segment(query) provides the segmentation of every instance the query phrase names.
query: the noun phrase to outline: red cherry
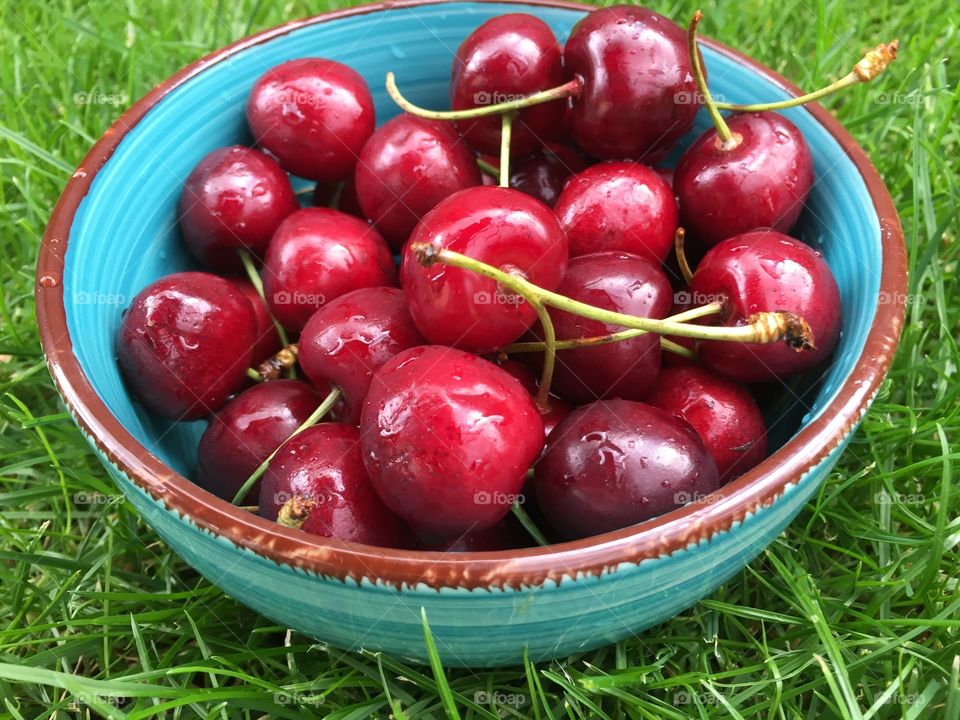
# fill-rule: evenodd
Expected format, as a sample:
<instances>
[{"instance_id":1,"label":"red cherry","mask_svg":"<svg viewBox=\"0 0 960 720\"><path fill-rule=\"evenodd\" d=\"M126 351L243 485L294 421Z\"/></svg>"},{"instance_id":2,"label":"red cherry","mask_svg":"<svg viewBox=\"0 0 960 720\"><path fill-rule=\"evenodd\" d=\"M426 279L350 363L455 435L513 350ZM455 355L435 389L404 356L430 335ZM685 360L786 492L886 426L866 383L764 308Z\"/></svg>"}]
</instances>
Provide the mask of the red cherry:
<instances>
[{"instance_id":1,"label":"red cherry","mask_svg":"<svg viewBox=\"0 0 960 720\"><path fill-rule=\"evenodd\" d=\"M799 241L772 230L760 230L733 237L714 246L699 264L691 282L691 294L698 300L725 303L722 323L728 326L745 325L750 316L760 311L782 311L794 313L804 319L812 330L815 349L798 352L784 343L760 344L711 340L699 342L699 358L703 365L731 378L745 382L764 381L783 377L812 368L831 355L840 335L841 321L841 301L839 289L830 269L820 252Z\"/></svg>"},{"instance_id":2,"label":"red cherry","mask_svg":"<svg viewBox=\"0 0 960 720\"><path fill-rule=\"evenodd\" d=\"M536 397L538 386L537 378L530 367L515 360L507 360L499 364L501 368L518 380L532 397ZM549 399L550 411L541 415L546 437L573 409L568 403L558 397L551 395Z\"/></svg>"},{"instance_id":3,"label":"red cherry","mask_svg":"<svg viewBox=\"0 0 960 720\"><path fill-rule=\"evenodd\" d=\"M576 410L558 426L548 439L546 450L535 468L537 495L540 508L552 526L567 538L576 539L614 530L647 520L710 494L719 487L717 469L696 431L686 422L643 403L615 399L596 402Z\"/></svg>"},{"instance_id":4,"label":"red cherry","mask_svg":"<svg viewBox=\"0 0 960 720\"><path fill-rule=\"evenodd\" d=\"M372 227L357 218L335 210L314 207L301 209L286 219L277 230L268 248L262 271L265 294L271 313L282 325L293 331L301 330L311 315L326 302L355 289L394 284L396 272L392 256L386 243Z\"/></svg>"},{"instance_id":5,"label":"red cherry","mask_svg":"<svg viewBox=\"0 0 960 720\"><path fill-rule=\"evenodd\" d=\"M399 250L421 217L445 198L457 191L481 184L481 175L474 157L450 124L405 114L392 119L379 128L364 145L356 171L356 189L358 200L366 216L394 248Z\"/></svg>"},{"instance_id":6,"label":"red cherry","mask_svg":"<svg viewBox=\"0 0 960 720\"><path fill-rule=\"evenodd\" d=\"M672 249L678 222L678 212L673 192L668 184L652 169L638 163L608 162L592 166L570 179L556 203L555 211L568 237L571 257L606 250L618 250L643 256L658 262L664 260Z\"/></svg>"},{"instance_id":7,"label":"red cherry","mask_svg":"<svg viewBox=\"0 0 960 720\"><path fill-rule=\"evenodd\" d=\"M495 281L472 272L439 264L424 268L409 249L413 242L422 242L454 251L520 275L542 288L554 289L562 278L567 262L567 243L563 231L549 208L525 194L505 188L482 186L461 191L443 201L424 217L411 236L404 255L401 276L413 319L423 336L431 343L453 346L478 353L491 352L517 339L535 320L535 312L520 297L504 292Z\"/></svg>"},{"instance_id":8,"label":"red cherry","mask_svg":"<svg viewBox=\"0 0 960 720\"><path fill-rule=\"evenodd\" d=\"M529 547L533 544L530 537L523 527L512 515L508 514L501 521L489 528L468 533L459 537L435 543L422 543L422 549L431 551L450 552L486 552L516 549Z\"/></svg>"},{"instance_id":9,"label":"red cherry","mask_svg":"<svg viewBox=\"0 0 960 720\"><path fill-rule=\"evenodd\" d=\"M252 349L251 362L252 366L258 365L278 352L282 345L275 324L264 301L250 283L244 279L238 278L230 278L231 281L248 300L253 308L255 317L255 341Z\"/></svg>"},{"instance_id":10,"label":"red cherry","mask_svg":"<svg viewBox=\"0 0 960 720\"><path fill-rule=\"evenodd\" d=\"M307 502L300 529L313 534L354 542L385 547L410 547L414 540L403 522L386 508L372 488L361 457L359 432L356 427L337 423L323 423L304 430L284 444L270 463L263 478L260 496L260 514L268 519L277 519L282 507L293 498Z\"/></svg>"},{"instance_id":11,"label":"red cherry","mask_svg":"<svg viewBox=\"0 0 960 720\"><path fill-rule=\"evenodd\" d=\"M629 340L590 347L558 351L553 386L557 393L576 404L583 404L599 399L616 397L633 400L643 399L657 381L661 360L659 336L647 334ZM668 280L656 264L640 256L618 252L602 252L571 259L566 275L556 291L561 295L604 309L642 317L665 318L672 305L672 291ZM559 340L593 337L621 331L622 327L609 325L551 308L549 312Z\"/></svg>"},{"instance_id":12,"label":"red cherry","mask_svg":"<svg viewBox=\"0 0 960 720\"><path fill-rule=\"evenodd\" d=\"M567 75L582 77L582 92L573 102L569 117L571 133L579 146L592 155L606 159L630 159L653 163L691 129L699 106L697 93L684 31L667 18L643 7L620 5L592 11L575 25L564 49L564 62Z\"/></svg>"},{"instance_id":13,"label":"red cherry","mask_svg":"<svg viewBox=\"0 0 960 720\"><path fill-rule=\"evenodd\" d=\"M247 250L258 257L263 254L274 231L285 218L300 207L286 174L272 158L254 149L238 146L218 148L205 156L189 174L179 201L179 221L183 240L190 252L205 265L218 270L234 270L240 267L237 250Z\"/></svg>"},{"instance_id":14,"label":"red cherry","mask_svg":"<svg viewBox=\"0 0 960 720\"><path fill-rule=\"evenodd\" d=\"M756 402L745 387L701 368L692 366L681 368L669 368L662 371L659 381L647 399L648 403L688 422L699 434L715 463L722 483L735 478L761 462L767 456L767 437L762 414Z\"/></svg>"},{"instance_id":15,"label":"red cherry","mask_svg":"<svg viewBox=\"0 0 960 720\"><path fill-rule=\"evenodd\" d=\"M533 400L518 381L490 362L471 354L445 347L423 346L403 351L387 362L375 375L364 405L360 425L365 462L374 486L386 505L406 520L421 537L451 538L490 527L502 519L523 487L525 474L543 446L543 425Z\"/></svg>"},{"instance_id":16,"label":"red cherry","mask_svg":"<svg viewBox=\"0 0 960 720\"><path fill-rule=\"evenodd\" d=\"M318 58L300 58L283 63L268 70L254 85L247 104L247 119L257 143L270 151L285 169L298 176L324 182L345 180L352 172L361 149L375 128L375 109L367 84L359 74L347 66L334 61Z\"/></svg>"},{"instance_id":17,"label":"red cherry","mask_svg":"<svg viewBox=\"0 0 960 720\"><path fill-rule=\"evenodd\" d=\"M540 19L527 14L511 13L491 18L474 30L459 47L454 59L451 86L451 105L454 111L495 104L528 95L557 86L563 82L562 50L550 28ZM545 141L556 137L561 126L566 104L563 99L520 110L513 122L511 137L511 154L519 156L533 151ZM456 126L468 144L480 153L499 154L501 137L501 117L458 120Z\"/></svg>"},{"instance_id":18,"label":"red cherry","mask_svg":"<svg viewBox=\"0 0 960 720\"><path fill-rule=\"evenodd\" d=\"M251 349L255 340L255 315L250 304L230 281L211 274L199 272L182 272L166 276L152 283L138 293L124 315L118 332L116 349L119 366L130 389L146 408L166 418L177 419L198 419L215 411L243 384L251 359Z\"/></svg>"},{"instance_id":19,"label":"red cherry","mask_svg":"<svg viewBox=\"0 0 960 720\"><path fill-rule=\"evenodd\" d=\"M797 127L783 116L772 112L734 115L726 120L728 127L740 140L734 149L724 149L716 130L712 128L703 133L683 155L676 168L674 186L680 203L681 223L690 235L706 246L711 246L733 236L759 228L770 228L786 233L795 225L813 182L812 158L806 142Z\"/></svg>"},{"instance_id":20,"label":"red cherry","mask_svg":"<svg viewBox=\"0 0 960 720\"><path fill-rule=\"evenodd\" d=\"M543 149L513 164L510 180L510 187L532 196L551 208L555 206L562 190L570 177L586 168L587 162L569 147L554 145Z\"/></svg>"},{"instance_id":21,"label":"red cherry","mask_svg":"<svg viewBox=\"0 0 960 720\"><path fill-rule=\"evenodd\" d=\"M299 362L306 375L315 383L328 380L341 388L346 401L346 409L340 417L345 423L356 424L360 419L360 413L374 373L390 359L401 351L424 343L410 316L403 291L396 288L377 287L356 290L327 303L311 317L304 328L299 341Z\"/></svg>"},{"instance_id":22,"label":"red cherry","mask_svg":"<svg viewBox=\"0 0 960 720\"><path fill-rule=\"evenodd\" d=\"M243 391L216 413L201 438L198 451L196 478L197 484L226 501L232 501L245 482L264 460L287 440L321 403L322 397L306 383L293 380L276 380L255 385ZM259 481L250 490L243 502L249 504L257 503L260 485ZM322 387L320 392L327 394L329 387Z\"/></svg>"}]
</instances>

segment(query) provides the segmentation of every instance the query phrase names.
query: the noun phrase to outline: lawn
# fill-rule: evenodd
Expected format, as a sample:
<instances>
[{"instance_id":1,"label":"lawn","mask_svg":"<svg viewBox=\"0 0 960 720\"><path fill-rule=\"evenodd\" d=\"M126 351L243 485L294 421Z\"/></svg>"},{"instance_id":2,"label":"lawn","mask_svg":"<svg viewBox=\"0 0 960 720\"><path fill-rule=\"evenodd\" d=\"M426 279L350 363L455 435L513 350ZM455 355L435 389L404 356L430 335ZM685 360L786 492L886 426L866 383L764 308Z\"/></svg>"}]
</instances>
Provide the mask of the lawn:
<instances>
[{"instance_id":1,"label":"lawn","mask_svg":"<svg viewBox=\"0 0 960 720\"><path fill-rule=\"evenodd\" d=\"M960 71L949 60L960 34L946 2L934 0L746 0L705 8L704 32L742 49L809 89L844 74L868 46L899 36L901 56L880 81L825 101L873 158L900 211L910 254L910 291L906 326L894 368L836 470L786 533L736 578L685 613L620 644L561 661L500 671L435 673L371 653L341 653L274 625L214 588L168 549L121 498L65 413L48 376L38 341L32 297L38 244L55 199L87 150L124 108L182 65L249 32L340 5L326 2L119 0L0 0L0 423L0 718L130 717L233 718L499 717L536 718L960 718L960 499L953 472L960 454L960 291L957 284ZM660 3L655 9L679 20L690 17L694 4Z\"/></svg>"}]
</instances>

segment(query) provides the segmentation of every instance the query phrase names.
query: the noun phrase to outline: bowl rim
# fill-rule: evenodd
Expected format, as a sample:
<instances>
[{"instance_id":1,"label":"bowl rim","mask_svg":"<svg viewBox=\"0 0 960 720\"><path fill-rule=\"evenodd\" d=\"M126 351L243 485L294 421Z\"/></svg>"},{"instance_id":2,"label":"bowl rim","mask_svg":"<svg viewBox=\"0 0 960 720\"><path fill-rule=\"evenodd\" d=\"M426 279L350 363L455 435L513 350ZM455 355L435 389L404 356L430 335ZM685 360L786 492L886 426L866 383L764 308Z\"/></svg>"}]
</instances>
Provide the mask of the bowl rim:
<instances>
[{"instance_id":1,"label":"bowl rim","mask_svg":"<svg viewBox=\"0 0 960 720\"><path fill-rule=\"evenodd\" d=\"M43 236L37 265L35 295L41 341L50 373L73 418L99 451L153 500L212 534L274 562L343 581L365 579L401 588L525 588L614 571L621 563L635 564L679 551L728 530L762 507L770 506L840 444L865 413L893 359L902 326L906 302L907 258L902 230L890 194L862 148L832 115L816 102L805 106L842 148L862 176L879 220L882 262L878 302L862 353L827 407L770 457L711 496L710 503L693 503L643 523L593 537L545 547L492 552L446 553L386 549L315 536L280 526L215 497L162 463L131 435L97 395L73 351L66 318L63 287L64 262L73 220L93 181L128 132L169 92L216 64L250 48L302 28L334 20L400 8L452 4L452 0L400 0L337 10L293 21L244 37L182 68L137 101L108 128L85 157L60 196ZM775 72L720 42L701 38L712 50L748 67L789 94L801 94L800 89ZM591 11L597 7L559 0L474 0L480 2Z\"/></svg>"}]
</instances>

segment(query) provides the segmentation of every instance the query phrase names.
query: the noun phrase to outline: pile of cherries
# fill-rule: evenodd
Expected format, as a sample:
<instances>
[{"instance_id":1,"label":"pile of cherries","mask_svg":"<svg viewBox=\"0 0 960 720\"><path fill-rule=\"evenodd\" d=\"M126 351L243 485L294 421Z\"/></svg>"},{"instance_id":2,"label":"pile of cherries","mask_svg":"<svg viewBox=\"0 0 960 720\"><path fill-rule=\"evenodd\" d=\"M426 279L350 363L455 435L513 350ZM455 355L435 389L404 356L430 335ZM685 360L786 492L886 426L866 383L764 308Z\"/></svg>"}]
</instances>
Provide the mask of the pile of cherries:
<instances>
[{"instance_id":1,"label":"pile of cherries","mask_svg":"<svg viewBox=\"0 0 960 720\"><path fill-rule=\"evenodd\" d=\"M268 70L252 88L246 114L257 147L226 146L207 155L187 177L178 208L182 240L204 270L173 273L143 288L124 314L116 343L119 365L129 388L147 410L170 420L210 419L198 449L195 481L214 494L305 532L373 545L454 551L504 549L592 535L638 523L709 495L767 457L766 428L751 389L778 393L775 382L825 363L840 338L840 292L821 252L790 236L814 179L811 156L801 132L777 110L810 98L747 107L713 102L696 45L697 12L687 31L645 7L613 6L587 14L562 47L546 23L523 13L496 17L479 26L460 46L453 61L450 111L420 109L404 98L390 73L386 87L405 112L378 127L366 80L344 64L321 58L294 59ZM849 75L813 96L873 78L894 58L896 41L870 51ZM703 105L716 125L696 139L673 170L656 166L689 130ZM290 175L315 182L304 208ZM683 246L701 259L692 271Z\"/></svg>"}]
</instances>

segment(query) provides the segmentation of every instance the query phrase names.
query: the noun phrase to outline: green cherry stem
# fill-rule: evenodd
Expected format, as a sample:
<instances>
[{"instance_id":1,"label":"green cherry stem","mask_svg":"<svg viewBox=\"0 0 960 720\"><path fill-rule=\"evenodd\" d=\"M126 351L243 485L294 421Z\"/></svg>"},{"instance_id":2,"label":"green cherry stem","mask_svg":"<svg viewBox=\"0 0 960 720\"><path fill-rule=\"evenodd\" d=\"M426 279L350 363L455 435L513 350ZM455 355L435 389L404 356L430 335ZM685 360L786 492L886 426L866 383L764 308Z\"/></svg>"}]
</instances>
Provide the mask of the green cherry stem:
<instances>
[{"instance_id":1,"label":"green cherry stem","mask_svg":"<svg viewBox=\"0 0 960 720\"><path fill-rule=\"evenodd\" d=\"M684 248L685 240L685 231L682 227L678 227L675 233L675 242L674 244L676 257L680 271L685 283L689 286L693 273L686 257Z\"/></svg>"},{"instance_id":2,"label":"green cherry stem","mask_svg":"<svg viewBox=\"0 0 960 720\"><path fill-rule=\"evenodd\" d=\"M510 148L512 132L512 125L516 111L504 112L501 118L502 127L501 132L499 181L500 187L509 188L510 166Z\"/></svg>"},{"instance_id":3,"label":"green cherry stem","mask_svg":"<svg viewBox=\"0 0 960 720\"><path fill-rule=\"evenodd\" d=\"M321 403L307 419L291 433L291 435L262 462L244 483L231 502L236 505L244 498L251 488L264 474L270 462L283 444L300 433L318 423L333 407L338 400L341 393L339 388L334 387Z\"/></svg>"},{"instance_id":4,"label":"green cherry stem","mask_svg":"<svg viewBox=\"0 0 960 720\"><path fill-rule=\"evenodd\" d=\"M248 250L240 249L238 253L245 272L249 281L264 304L269 309L266 300L262 280L255 266L252 258ZM289 340L285 330L281 324L275 319L271 312L270 316L283 348L289 346ZM295 371L292 365L288 369L288 375L291 379L295 379ZM249 368L247 374L250 375Z\"/></svg>"},{"instance_id":5,"label":"green cherry stem","mask_svg":"<svg viewBox=\"0 0 960 720\"><path fill-rule=\"evenodd\" d=\"M883 72L896 58L899 42L896 38L888 43L883 43L866 53L848 74L836 81L822 88L804 95L770 103L740 104L719 102L715 103L716 108L737 112L760 112L780 110L805 104L819 99L854 85L870 81Z\"/></svg>"},{"instance_id":6,"label":"green cherry stem","mask_svg":"<svg viewBox=\"0 0 960 720\"><path fill-rule=\"evenodd\" d=\"M670 353L693 360L697 359L696 353L692 350L661 336L660 341L661 349Z\"/></svg>"},{"instance_id":7,"label":"green cherry stem","mask_svg":"<svg viewBox=\"0 0 960 720\"><path fill-rule=\"evenodd\" d=\"M701 10L696 10L688 27L688 46L694 78L699 92L707 109L718 135L718 148L727 151L735 149L742 141L741 137L731 131L719 111L712 97L708 88L696 39L698 27L703 17Z\"/></svg>"},{"instance_id":8,"label":"green cherry stem","mask_svg":"<svg viewBox=\"0 0 960 720\"><path fill-rule=\"evenodd\" d=\"M286 346L279 351L274 355L263 362L255 369L252 368L247 371L248 376L252 377L256 376L260 381L266 381L278 379L282 372L292 370L298 359L298 345L294 343Z\"/></svg>"},{"instance_id":9,"label":"green cherry stem","mask_svg":"<svg viewBox=\"0 0 960 720\"><path fill-rule=\"evenodd\" d=\"M494 178L499 178L500 174L499 168L481 158L477 158L476 162L480 170L487 175Z\"/></svg>"},{"instance_id":10,"label":"green cherry stem","mask_svg":"<svg viewBox=\"0 0 960 720\"><path fill-rule=\"evenodd\" d=\"M743 326L702 326L667 320L634 316L602 309L566 297L540 287L522 278L505 272L481 261L423 242L410 244L410 249L418 261L426 267L438 262L453 267L468 270L492 279L508 289L530 301L535 300L547 306L555 307L571 314L626 328L643 330L657 334L708 340L716 340L765 344L785 340L789 346L798 351L815 348L812 329L801 317L789 312L761 312L751 315Z\"/></svg>"},{"instance_id":11,"label":"green cherry stem","mask_svg":"<svg viewBox=\"0 0 960 720\"><path fill-rule=\"evenodd\" d=\"M402 95L397 87L394 72L388 72L386 76L386 89L396 104L406 112L426 119L443 120L466 120L492 116L523 109L555 100L571 97L578 97L582 90L582 80L578 77L559 86L501 103L461 110L439 111L430 110L413 104Z\"/></svg>"},{"instance_id":12,"label":"green cherry stem","mask_svg":"<svg viewBox=\"0 0 960 720\"><path fill-rule=\"evenodd\" d=\"M246 376L250 379L256 382L260 382L264 381L264 379L260 372L253 368L248 368L246 371Z\"/></svg>"},{"instance_id":13,"label":"green cherry stem","mask_svg":"<svg viewBox=\"0 0 960 720\"><path fill-rule=\"evenodd\" d=\"M519 503L515 502L511 507L511 511L514 516L520 523L533 540L540 546L548 546L549 542L533 521Z\"/></svg>"}]
</instances>

